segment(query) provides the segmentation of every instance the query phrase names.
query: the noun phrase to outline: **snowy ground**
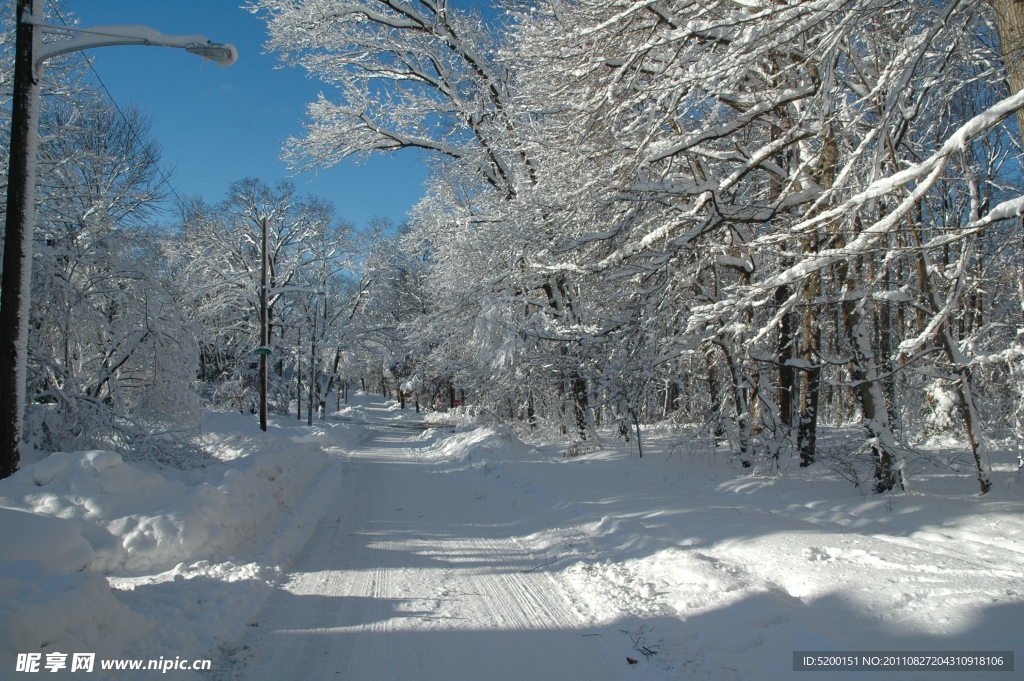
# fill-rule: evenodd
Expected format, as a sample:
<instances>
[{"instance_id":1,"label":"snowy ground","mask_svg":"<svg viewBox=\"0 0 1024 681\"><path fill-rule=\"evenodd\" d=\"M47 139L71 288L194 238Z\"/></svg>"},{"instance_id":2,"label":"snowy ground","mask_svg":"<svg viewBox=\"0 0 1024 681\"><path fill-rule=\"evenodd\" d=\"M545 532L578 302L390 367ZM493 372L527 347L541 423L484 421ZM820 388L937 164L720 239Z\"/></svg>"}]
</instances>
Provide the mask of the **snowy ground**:
<instances>
[{"instance_id":1,"label":"snowy ground","mask_svg":"<svg viewBox=\"0 0 1024 681\"><path fill-rule=\"evenodd\" d=\"M361 403L312 428L282 418L263 436L248 417L220 414L209 421L206 443L215 457L191 471L162 471L106 453L55 454L0 483L0 679L32 677L13 670L22 652L96 652L98 658L212 659L212 673L94 673L96 678L258 679L654 679L760 680L785 679L932 679L936 672L793 672L793 651L1014 651L1024 629L1024 485L1003 461L993 493L979 500L966 477L936 471L916 477L912 493L883 497L863 495L822 467L773 477L738 469L666 431L650 434L643 459L618 443L577 458L561 458L558 445L526 445L502 427L421 428L413 423L422 417L366 397ZM1010 679L1020 672L943 673L939 678ZM47 678L90 678L66 669Z\"/></svg>"}]
</instances>

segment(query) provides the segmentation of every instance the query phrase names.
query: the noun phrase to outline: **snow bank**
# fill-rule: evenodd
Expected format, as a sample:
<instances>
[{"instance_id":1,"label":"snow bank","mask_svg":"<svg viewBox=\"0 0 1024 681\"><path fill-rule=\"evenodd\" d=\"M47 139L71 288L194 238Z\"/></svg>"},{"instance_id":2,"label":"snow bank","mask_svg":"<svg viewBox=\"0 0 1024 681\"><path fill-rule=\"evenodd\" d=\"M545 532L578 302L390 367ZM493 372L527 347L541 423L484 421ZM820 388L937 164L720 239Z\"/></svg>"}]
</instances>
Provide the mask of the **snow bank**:
<instances>
[{"instance_id":1,"label":"snow bank","mask_svg":"<svg viewBox=\"0 0 1024 681\"><path fill-rule=\"evenodd\" d=\"M506 426L478 426L450 433L437 429L426 431L422 437L434 440L430 444L416 451L417 456L428 459L445 461L474 463L481 467L486 467L497 460L534 458L539 455L539 449L523 442Z\"/></svg>"},{"instance_id":2,"label":"snow bank","mask_svg":"<svg viewBox=\"0 0 1024 681\"><path fill-rule=\"evenodd\" d=\"M96 558L91 544L84 539L79 526L55 518L14 509L0 507L0 550L5 559L11 561L37 560L49 563L51 567L67 572L77 572L90 567Z\"/></svg>"},{"instance_id":3,"label":"snow bank","mask_svg":"<svg viewBox=\"0 0 1024 681\"><path fill-rule=\"evenodd\" d=\"M28 511L17 516L24 521L38 513L21 531L22 536L32 534L42 518L50 518L49 528L58 525L54 518L70 521L61 533L66 538L77 533L79 543L83 536L94 553L86 568L102 573L156 571L167 569L184 560L210 557L231 551L238 541L252 535L266 517L323 469L326 461L314 446L315 441L295 442L284 457L281 451L263 451L208 470L209 478L197 484L188 484L171 472L157 470L144 464L124 461L118 453L102 451L57 452L0 483L0 506ZM33 551L49 550L35 545Z\"/></svg>"},{"instance_id":4,"label":"snow bank","mask_svg":"<svg viewBox=\"0 0 1024 681\"><path fill-rule=\"evenodd\" d=\"M3 674L12 673L17 653L41 651L50 652L93 652L109 656L127 648L137 647L140 640L153 635L153 625L117 600L104 577L90 572L67 573L49 562L29 560L0 560L0 659Z\"/></svg>"},{"instance_id":5,"label":"snow bank","mask_svg":"<svg viewBox=\"0 0 1024 681\"><path fill-rule=\"evenodd\" d=\"M125 461L119 454L105 451L56 452L0 482L0 664L1 676L12 670L17 652L96 652L101 656L207 654L221 632L231 627L216 616L218 612L229 618L238 613L237 605L262 592L277 575L271 567L240 565L223 574L233 552L267 541L266 533L297 505L340 451L360 441L360 428L327 423L313 428L279 425L262 434L248 416L219 413L208 418L204 445L213 456L192 470L160 469L151 464ZM155 574L140 592L130 575ZM132 589L136 592L111 590L110 583ZM227 582L239 582L238 588L225 590ZM150 621L177 624L156 628ZM189 588L181 589L181 580L189 580Z\"/></svg>"}]
</instances>

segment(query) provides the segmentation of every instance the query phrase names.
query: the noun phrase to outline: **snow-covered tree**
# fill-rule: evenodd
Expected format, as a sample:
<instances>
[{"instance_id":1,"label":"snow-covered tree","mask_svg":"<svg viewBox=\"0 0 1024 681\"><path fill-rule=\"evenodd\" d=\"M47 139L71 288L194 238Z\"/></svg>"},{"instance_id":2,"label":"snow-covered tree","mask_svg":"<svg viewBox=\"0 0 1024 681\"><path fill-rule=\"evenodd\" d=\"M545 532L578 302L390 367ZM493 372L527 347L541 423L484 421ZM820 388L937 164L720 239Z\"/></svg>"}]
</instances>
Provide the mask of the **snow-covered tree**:
<instances>
[{"instance_id":1,"label":"snow-covered tree","mask_svg":"<svg viewBox=\"0 0 1024 681\"><path fill-rule=\"evenodd\" d=\"M256 179L248 178L232 184L224 201L213 206L197 200L185 208L179 238L170 246L168 255L179 278L183 307L189 311L200 338L200 379L213 389L217 399L243 410L252 406L256 389L256 350L259 345L262 229L266 226L268 233L268 299L270 347L277 349L272 361L276 368L272 392L280 410L286 410L292 386L283 378L286 365L294 365L295 357L285 363L285 354L294 351L293 341L285 336L296 324L290 308L295 298L315 296L318 290L309 278L324 256L324 243L333 218L333 209L317 199L296 196L294 186L284 182L272 187ZM298 322L304 331L307 322Z\"/></svg>"},{"instance_id":2,"label":"snow-covered tree","mask_svg":"<svg viewBox=\"0 0 1024 681\"><path fill-rule=\"evenodd\" d=\"M520 167L512 161L520 153L509 137L515 126L508 89L508 71L494 59L492 34L471 7L457 7L444 0L410 2L399 0L254 0L248 7L267 20L270 37L267 45L287 63L301 66L336 91L309 105L306 136L288 142L288 158L296 165L330 165L347 156L412 149L429 151L470 168L500 193L514 193Z\"/></svg>"},{"instance_id":3,"label":"snow-covered tree","mask_svg":"<svg viewBox=\"0 0 1024 681\"><path fill-rule=\"evenodd\" d=\"M986 271L979 263L992 253L1020 255L1011 225L1024 204L1015 186L1020 146L1008 123L1024 102L1017 94L1006 99L1004 75L1015 76L1014 3L801 0L796 2L546 0L504 3L503 36L462 8L441 1L261 0L250 6L269 20L272 48L337 88L311 106L307 134L288 146L295 163L327 164L345 156L412 148L429 151L436 161L429 193L413 213L394 260L416 264L416 293L426 302L393 338L380 366L422 382L437 375L479 393L479 404L498 417L549 422L585 435L596 421L617 420L622 431L658 419L702 418L717 441L728 440L745 465L795 452L804 466L816 461L818 423L859 421L865 436L843 456L865 462L877 492L899 487L909 438L933 394L959 425L974 456L981 491L989 485L978 401L983 394L1020 405L993 367L1018 371L1020 338L1011 338L1020 305L1016 273Z\"/></svg>"},{"instance_id":4,"label":"snow-covered tree","mask_svg":"<svg viewBox=\"0 0 1024 681\"><path fill-rule=\"evenodd\" d=\"M831 344L854 380L879 490L895 486L900 446L893 436L891 374L902 364L895 350L905 332L890 328L898 307L890 284L904 266L876 259L877 246L902 242L922 255L939 245L919 239L911 218L941 224L949 244L1013 213L1014 202L971 220L965 202L954 201L936 214L942 195L999 194L999 174L981 179L954 173L939 183L940 173L963 167L971 174L979 152L989 152L981 167L997 168L998 124L1018 106L1014 100L998 104L987 95L999 90L987 7L957 3L769 3L653 3L552 2L522 15L522 38L516 41L538 124L555 123L538 139L549 149L568 149L569 172L558 173L547 195L565 239L535 256L540 265L650 283L663 271L659 287L631 289L644 298L664 295L665 287L690 278L689 337L677 350L701 338L719 348L733 378L733 406L740 447L769 424L765 417L789 399L788 412L774 422L789 423L795 382L784 368L800 372L798 447L811 459L818 371L833 371L819 351L821 326L807 322L836 310ZM778 365L778 389L765 391L764 365ZM949 159L969 143L971 162L950 166ZM944 354L954 367L964 365L952 339ZM953 369L957 384L972 392L964 369ZM962 414L970 441L976 442L969 409ZM924 284L908 304L927 303ZM991 104L966 112L964 102L986 102ZM985 489L984 457L979 456L979 476ZM797 328L790 321L797 312L804 318Z\"/></svg>"},{"instance_id":5,"label":"snow-covered tree","mask_svg":"<svg viewBox=\"0 0 1024 681\"><path fill-rule=\"evenodd\" d=\"M161 194L156 164L160 152L147 138L147 121L135 111L123 115L93 96L79 95L48 106L41 155L33 282L33 304L29 345L27 433L30 442L39 449L98 447L137 448L143 455L180 449L198 415L192 389L195 349L181 313L169 293L157 247L162 235L145 224Z\"/></svg>"}]
</instances>

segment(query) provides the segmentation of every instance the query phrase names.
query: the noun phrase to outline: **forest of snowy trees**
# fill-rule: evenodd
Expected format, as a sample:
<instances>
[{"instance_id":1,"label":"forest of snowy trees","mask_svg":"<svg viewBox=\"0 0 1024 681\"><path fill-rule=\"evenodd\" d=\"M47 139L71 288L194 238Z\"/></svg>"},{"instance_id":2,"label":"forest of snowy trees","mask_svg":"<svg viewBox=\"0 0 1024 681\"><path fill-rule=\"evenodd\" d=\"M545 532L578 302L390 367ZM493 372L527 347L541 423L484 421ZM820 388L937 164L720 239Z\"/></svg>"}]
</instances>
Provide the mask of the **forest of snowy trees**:
<instances>
[{"instance_id":1,"label":"forest of snowy trees","mask_svg":"<svg viewBox=\"0 0 1024 681\"><path fill-rule=\"evenodd\" d=\"M426 194L400 229L384 222L356 231L322 201L249 177L226 188L222 202L185 201L173 226L149 227L160 192L157 148L143 136L144 116L125 120L86 85L82 65L72 59L46 73L30 352L27 434L36 448L133 447L180 457L203 400L245 412L255 405L262 225L268 227L271 408L305 417L347 385L410 399L429 408L465 407L502 421L562 433L569 442L593 441L602 426L631 439L656 422L692 427L746 466L796 457L805 466L821 458L818 435L824 427L846 426L847 446L831 452L879 493L902 487L903 465L919 438L945 432L962 441L983 493L990 487L987 441L1024 435L1024 245L1020 122L1024 69L1018 61L1024 4L1006 0L508 0L482 13L470 2L438 0L252 0L248 8L268 23L270 50L322 80L325 94L308 108L307 132L284 150L295 167L326 166L348 157L418 148L432 166ZM8 98L10 72L0 71Z\"/></svg>"},{"instance_id":2,"label":"forest of snowy trees","mask_svg":"<svg viewBox=\"0 0 1024 681\"><path fill-rule=\"evenodd\" d=\"M931 431L956 431L971 449L981 491L989 489L985 436L1022 431L1022 311L1020 139L1013 117L1024 96L1008 97L1007 69L1016 74L1019 3L852 0L639 1L563 0L506 3L497 18L441 1L259 0L252 7L268 20L271 47L338 90L310 105L307 134L287 149L296 164L329 164L346 156L412 147L430 152L435 163L427 194L394 244L399 289L402 342L391 351L390 377L414 390L457 385L471 403L501 419L556 426L585 439L596 424L617 423L622 433L659 420L703 425L744 460L797 455L804 464L813 463L821 425L860 424L847 456L869 462L877 492L901 486L901 463L914 436Z\"/></svg>"}]
</instances>

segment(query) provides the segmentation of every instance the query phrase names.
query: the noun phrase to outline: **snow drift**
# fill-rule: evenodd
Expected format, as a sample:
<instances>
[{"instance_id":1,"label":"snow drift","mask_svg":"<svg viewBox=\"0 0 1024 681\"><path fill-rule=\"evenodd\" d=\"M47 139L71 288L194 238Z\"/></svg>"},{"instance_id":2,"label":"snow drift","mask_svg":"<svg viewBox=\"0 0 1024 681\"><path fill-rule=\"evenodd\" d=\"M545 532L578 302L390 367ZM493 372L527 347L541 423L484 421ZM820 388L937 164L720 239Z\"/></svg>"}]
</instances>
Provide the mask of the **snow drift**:
<instances>
[{"instance_id":1,"label":"snow drift","mask_svg":"<svg viewBox=\"0 0 1024 681\"><path fill-rule=\"evenodd\" d=\"M208 653L210 639L197 640L194 629L166 628L160 631L115 596L104 574L117 581L129 576L167 573L170 580L203 577L218 589L233 579L209 580L208 558L222 563L237 551L266 540L266 529L288 513L331 461L327 449L337 450L360 439L356 427L275 428L260 437L251 419L237 414L218 414L208 419L205 443L213 457L192 470L159 469L150 464L127 461L119 454L107 451L56 452L0 482L0 655L5 666L17 653L60 650L91 651L115 656L150 651L155 658L169 650ZM190 616L178 593L175 604L164 603L161 608L188 620ZM239 579L261 579L260 569L239 568Z\"/></svg>"}]
</instances>

